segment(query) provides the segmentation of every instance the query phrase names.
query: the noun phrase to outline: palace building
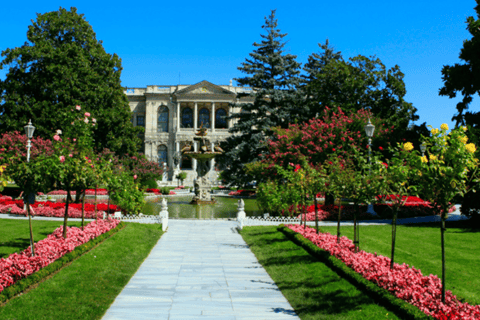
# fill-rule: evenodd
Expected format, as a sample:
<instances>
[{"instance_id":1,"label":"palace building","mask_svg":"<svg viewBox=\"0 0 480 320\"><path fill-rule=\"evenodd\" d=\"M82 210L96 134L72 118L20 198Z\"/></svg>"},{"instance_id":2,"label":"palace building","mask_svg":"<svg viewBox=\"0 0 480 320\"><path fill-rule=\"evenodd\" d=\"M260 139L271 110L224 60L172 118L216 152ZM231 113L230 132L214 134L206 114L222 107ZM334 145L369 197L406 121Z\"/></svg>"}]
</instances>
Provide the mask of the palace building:
<instances>
[{"instance_id":1,"label":"palace building","mask_svg":"<svg viewBox=\"0 0 480 320\"><path fill-rule=\"evenodd\" d=\"M130 108L133 114L132 121L135 126L143 126L145 130L142 149L147 158L167 167L167 173L161 183L163 185L176 185L177 181L175 177L178 172L183 171L187 172L187 178L184 182L185 185L192 185L196 175L196 160L186 156L181 158L180 162L175 167L174 160L174 154L188 144L193 146L194 151L198 151L198 145L194 144L193 138L199 127L207 128L207 139L211 146L217 146L229 136L228 129L234 125L235 120L226 120L225 117L233 113L241 113L241 107L230 107L231 103L253 102L252 98L247 97L239 100L236 93L245 92L251 92L251 88L234 87L231 80L229 85L216 85L207 81L203 81L193 85L162 86L152 85L145 88L126 88L125 93L128 98ZM211 160L208 176L212 183L216 183L217 173L215 169L215 160Z\"/></svg>"}]
</instances>

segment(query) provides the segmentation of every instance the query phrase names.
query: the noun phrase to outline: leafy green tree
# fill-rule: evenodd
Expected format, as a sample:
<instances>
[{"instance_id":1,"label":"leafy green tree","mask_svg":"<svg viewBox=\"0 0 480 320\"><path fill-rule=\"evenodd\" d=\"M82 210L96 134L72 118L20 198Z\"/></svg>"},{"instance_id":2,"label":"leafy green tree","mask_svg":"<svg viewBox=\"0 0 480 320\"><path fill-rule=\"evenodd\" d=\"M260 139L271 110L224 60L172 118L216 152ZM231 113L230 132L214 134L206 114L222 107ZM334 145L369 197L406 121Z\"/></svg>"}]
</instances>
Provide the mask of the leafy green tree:
<instances>
[{"instance_id":1,"label":"leafy green tree","mask_svg":"<svg viewBox=\"0 0 480 320\"><path fill-rule=\"evenodd\" d=\"M462 64L457 63L453 66L444 66L442 69L442 79L444 83L443 87L439 91L439 95L451 98L455 98L458 92L464 97L457 105L458 114L454 115L451 120L457 121L455 127L461 125L465 125L465 115L462 113L469 108L469 105L472 101L472 97L476 94L480 95L480 83L479 79L480 69L480 19L475 20L474 17L471 16L466 19L467 29L472 36L471 40L464 40L463 47L460 51L459 59L466 63ZM480 18L480 1L476 0L477 6L474 8L479 18Z\"/></svg>"},{"instance_id":2,"label":"leafy green tree","mask_svg":"<svg viewBox=\"0 0 480 320\"><path fill-rule=\"evenodd\" d=\"M12 49L7 49L2 52L4 60L0 62L0 70L9 65L9 70L4 81L0 81L0 132L7 132L19 130L31 119L36 127L36 134L44 138L49 137L54 130L60 128L67 134L76 130L70 127L69 114L74 111L72 106L82 105L85 112L90 112L96 114L95 125L92 129L97 151L106 147L120 154L128 153L135 154L140 141L137 135L143 130L131 124L131 113L126 96L120 84L121 60L116 54L111 55L105 52L101 41L97 41L95 33L82 14L78 14L73 6L70 12L60 7L59 10L37 15L37 19L28 27L27 40L23 46Z\"/></svg>"},{"instance_id":3,"label":"leafy green tree","mask_svg":"<svg viewBox=\"0 0 480 320\"><path fill-rule=\"evenodd\" d=\"M238 69L248 76L235 79L239 85L253 88L252 92L238 94L240 105L242 112L233 114L226 119L238 119L233 128L228 131L234 134L223 143L221 147L228 151L218 157L218 162L224 164L226 168L222 175L229 185L234 183L243 185L249 181L243 165L260 159L260 155L266 151L266 147L262 142L266 137L270 137L273 132L270 128L278 126L286 129L292 120L291 115L296 107L297 92L296 88L299 83L300 64L295 61L296 56L286 53L284 48L286 44L284 38L287 34L281 34L277 26L274 9L269 16L265 18L265 23L262 27L267 33L261 35L262 39L261 43L253 43L256 48Z\"/></svg>"},{"instance_id":4,"label":"leafy green tree","mask_svg":"<svg viewBox=\"0 0 480 320\"><path fill-rule=\"evenodd\" d=\"M420 138L420 134L428 132L424 123L421 127L413 125L409 128L409 122L418 120L417 109L410 103L403 100L406 93L405 84L403 80L404 74L400 71L400 67L397 65L387 70L379 58L359 55L345 61L340 52L336 52L327 40L324 45L318 44L322 52L313 54L308 58L308 62L304 67L306 74L302 76L302 82L300 88L303 92L304 103L305 107L299 108L298 121L304 123L320 115L325 108L340 106L344 112L356 112L363 109L370 108L372 114L376 117L383 119L383 126L394 129L388 136L390 142L394 144L404 138L408 131L409 136Z\"/></svg>"}]
</instances>

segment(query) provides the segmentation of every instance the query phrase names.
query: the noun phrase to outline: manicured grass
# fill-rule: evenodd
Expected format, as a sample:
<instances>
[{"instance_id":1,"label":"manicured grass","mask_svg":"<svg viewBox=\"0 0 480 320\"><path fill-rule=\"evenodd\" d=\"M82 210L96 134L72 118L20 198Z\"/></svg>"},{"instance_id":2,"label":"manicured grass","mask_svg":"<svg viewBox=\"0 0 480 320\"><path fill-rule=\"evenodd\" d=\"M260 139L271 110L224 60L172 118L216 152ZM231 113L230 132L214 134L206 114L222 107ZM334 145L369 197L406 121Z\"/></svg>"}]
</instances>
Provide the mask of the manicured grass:
<instances>
[{"instance_id":1,"label":"manicured grass","mask_svg":"<svg viewBox=\"0 0 480 320\"><path fill-rule=\"evenodd\" d=\"M6 258L11 254L16 252L18 253L30 246L30 232L28 220L4 219L0 219L0 258ZM58 221L45 221L32 218L32 224L33 238L35 242L45 239L49 234L53 233L55 229L63 225L63 219L59 219ZM74 226L81 227L81 222L68 221L68 226L70 227ZM85 221L86 226L90 221Z\"/></svg>"},{"instance_id":2,"label":"manicured grass","mask_svg":"<svg viewBox=\"0 0 480 320\"><path fill-rule=\"evenodd\" d=\"M97 247L75 260L49 279L41 283L35 288L11 300L0 308L0 319L101 319L115 299L146 258L163 233L160 224L149 224L127 223L126 227L106 240Z\"/></svg>"},{"instance_id":3,"label":"manicured grass","mask_svg":"<svg viewBox=\"0 0 480 320\"><path fill-rule=\"evenodd\" d=\"M480 304L480 265L480 229L465 228L465 222L460 221L459 223L447 223L447 229L445 233L446 283L446 289L451 290L458 299L473 305ZM421 225L415 224L397 226L397 231L394 261L400 264L404 263L421 270L423 275L436 275L441 279L442 274L441 263L441 243L439 223L426 223ZM380 226L360 226L360 249L388 257L391 257L391 225L382 225ZM341 234L353 240L353 226L341 226ZM321 231L336 235L336 227L321 226ZM453 228L459 225L463 228Z\"/></svg>"},{"instance_id":4,"label":"manicured grass","mask_svg":"<svg viewBox=\"0 0 480 320\"><path fill-rule=\"evenodd\" d=\"M312 256L303 249L292 242L274 226L244 227L241 232L243 238L262 265L266 270L302 320L313 319L400 319L393 312L382 306L376 304L374 300Z\"/></svg>"}]
</instances>

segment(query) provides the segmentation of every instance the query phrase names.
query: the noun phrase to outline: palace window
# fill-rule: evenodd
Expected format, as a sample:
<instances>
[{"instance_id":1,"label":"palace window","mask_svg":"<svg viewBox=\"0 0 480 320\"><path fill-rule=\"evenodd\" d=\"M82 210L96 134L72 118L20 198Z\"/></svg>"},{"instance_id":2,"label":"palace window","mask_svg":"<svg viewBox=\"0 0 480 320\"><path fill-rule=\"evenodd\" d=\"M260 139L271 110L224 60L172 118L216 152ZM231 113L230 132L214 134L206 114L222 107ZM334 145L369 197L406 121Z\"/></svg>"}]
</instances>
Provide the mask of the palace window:
<instances>
[{"instance_id":1,"label":"palace window","mask_svg":"<svg viewBox=\"0 0 480 320\"><path fill-rule=\"evenodd\" d=\"M210 113L208 109L204 108L202 108L199 113L199 115L197 127L200 127L203 122L203 124L202 128L210 128Z\"/></svg>"},{"instance_id":2,"label":"palace window","mask_svg":"<svg viewBox=\"0 0 480 320\"><path fill-rule=\"evenodd\" d=\"M145 116L143 115L137 115L137 126L140 126L145 127Z\"/></svg>"},{"instance_id":3,"label":"palace window","mask_svg":"<svg viewBox=\"0 0 480 320\"><path fill-rule=\"evenodd\" d=\"M168 132L168 122L169 112L168 107L164 106L163 106L159 108L158 112L157 131L158 132Z\"/></svg>"},{"instance_id":4,"label":"palace window","mask_svg":"<svg viewBox=\"0 0 480 320\"><path fill-rule=\"evenodd\" d=\"M184 128L193 128L193 112L191 108L187 107L182 110L181 121L181 127Z\"/></svg>"},{"instance_id":5,"label":"palace window","mask_svg":"<svg viewBox=\"0 0 480 320\"><path fill-rule=\"evenodd\" d=\"M163 166L163 162L167 163L167 147L164 145L162 145L158 147L158 163L162 166Z\"/></svg>"},{"instance_id":6,"label":"palace window","mask_svg":"<svg viewBox=\"0 0 480 320\"><path fill-rule=\"evenodd\" d=\"M215 127L221 129L226 129L227 127L227 122L225 118L227 115L225 109L217 109L216 112L215 123Z\"/></svg>"},{"instance_id":7,"label":"palace window","mask_svg":"<svg viewBox=\"0 0 480 320\"><path fill-rule=\"evenodd\" d=\"M183 156L181 160L181 162L180 166L181 170L189 170L193 169L192 164L192 159L188 156Z\"/></svg>"}]
</instances>

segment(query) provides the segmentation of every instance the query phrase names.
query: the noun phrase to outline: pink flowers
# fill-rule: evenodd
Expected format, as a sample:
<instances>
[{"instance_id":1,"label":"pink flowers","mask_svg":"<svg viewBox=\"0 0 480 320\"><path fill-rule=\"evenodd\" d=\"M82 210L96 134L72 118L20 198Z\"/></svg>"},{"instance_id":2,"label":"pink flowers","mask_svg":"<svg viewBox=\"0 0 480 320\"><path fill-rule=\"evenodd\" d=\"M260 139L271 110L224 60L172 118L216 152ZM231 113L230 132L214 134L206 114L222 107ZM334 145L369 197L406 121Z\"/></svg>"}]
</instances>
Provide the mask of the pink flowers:
<instances>
[{"instance_id":1,"label":"pink flowers","mask_svg":"<svg viewBox=\"0 0 480 320\"><path fill-rule=\"evenodd\" d=\"M76 142L76 138L74 138L73 141Z\"/></svg>"},{"instance_id":2,"label":"pink flowers","mask_svg":"<svg viewBox=\"0 0 480 320\"><path fill-rule=\"evenodd\" d=\"M70 153L68 156L72 158L73 156L74 155Z\"/></svg>"},{"instance_id":3,"label":"pink flowers","mask_svg":"<svg viewBox=\"0 0 480 320\"><path fill-rule=\"evenodd\" d=\"M93 221L84 227L84 231L75 227L67 227L67 239L63 239L63 226L58 228L46 238L34 244L35 248L35 256L31 258L31 246L19 254L17 253L12 254L6 259L0 258L0 292L17 281L30 275L72 251L78 246L83 244L114 228L119 224L119 220L108 218L108 220L99 220Z\"/></svg>"},{"instance_id":4,"label":"pink flowers","mask_svg":"<svg viewBox=\"0 0 480 320\"><path fill-rule=\"evenodd\" d=\"M90 117L90 113L89 112L85 112L84 116L85 114L85 117Z\"/></svg>"},{"instance_id":5,"label":"pink flowers","mask_svg":"<svg viewBox=\"0 0 480 320\"><path fill-rule=\"evenodd\" d=\"M135 175L133 177L135 181L137 179L137 175Z\"/></svg>"},{"instance_id":6,"label":"pink flowers","mask_svg":"<svg viewBox=\"0 0 480 320\"><path fill-rule=\"evenodd\" d=\"M63 155L59 157L60 162L63 163L64 163L65 159L65 158Z\"/></svg>"},{"instance_id":7,"label":"pink flowers","mask_svg":"<svg viewBox=\"0 0 480 320\"><path fill-rule=\"evenodd\" d=\"M59 135L54 135L54 137L53 137L55 141L60 141L61 139Z\"/></svg>"},{"instance_id":8,"label":"pink flowers","mask_svg":"<svg viewBox=\"0 0 480 320\"><path fill-rule=\"evenodd\" d=\"M81 107L78 105L76 105L76 110L81 110Z\"/></svg>"}]
</instances>

